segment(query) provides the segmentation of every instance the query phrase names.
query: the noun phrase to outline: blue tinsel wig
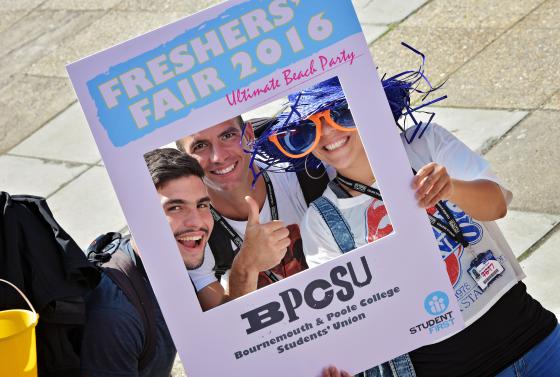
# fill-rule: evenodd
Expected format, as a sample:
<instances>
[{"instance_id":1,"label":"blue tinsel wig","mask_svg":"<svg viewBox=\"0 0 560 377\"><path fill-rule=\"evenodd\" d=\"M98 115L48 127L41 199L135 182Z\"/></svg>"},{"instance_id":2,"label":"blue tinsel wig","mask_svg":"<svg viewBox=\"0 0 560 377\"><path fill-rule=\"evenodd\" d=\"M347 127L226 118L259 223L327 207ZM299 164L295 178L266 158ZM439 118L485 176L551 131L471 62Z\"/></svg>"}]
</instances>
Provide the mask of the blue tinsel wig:
<instances>
[{"instance_id":1,"label":"blue tinsel wig","mask_svg":"<svg viewBox=\"0 0 560 377\"><path fill-rule=\"evenodd\" d=\"M288 157L276 148L274 144L268 140L269 136L284 129L292 127L300 121L315 113L347 103L340 82L336 76L320 83L288 96L288 102L280 114L271 120L259 137L250 145L252 157L250 166L254 174L255 182L258 177L253 166L255 160L260 161L267 171L297 171L316 168L322 163L311 154L298 159ZM381 81L396 124L405 134L405 138L409 144L417 137L420 139L433 118L433 112L426 123L418 122L412 113L418 110L446 98L444 96L425 102L426 97L440 87L433 88L424 74L425 55L403 42L402 44L417 54L422 58L422 62L417 71L405 71ZM421 104L416 107L411 107L411 96L414 92L422 95ZM425 82L429 89L424 91L419 89L420 82ZM405 123L409 117L413 125L407 128ZM402 123L398 122L402 117Z\"/></svg>"}]
</instances>

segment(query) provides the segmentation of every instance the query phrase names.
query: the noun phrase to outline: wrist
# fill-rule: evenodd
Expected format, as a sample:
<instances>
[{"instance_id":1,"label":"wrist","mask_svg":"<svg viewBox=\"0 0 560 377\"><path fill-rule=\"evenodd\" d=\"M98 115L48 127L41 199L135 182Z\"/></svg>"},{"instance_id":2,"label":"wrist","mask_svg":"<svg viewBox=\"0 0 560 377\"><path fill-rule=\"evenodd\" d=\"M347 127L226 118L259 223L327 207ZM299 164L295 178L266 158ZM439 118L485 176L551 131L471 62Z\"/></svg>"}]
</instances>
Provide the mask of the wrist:
<instances>
[{"instance_id":1,"label":"wrist","mask_svg":"<svg viewBox=\"0 0 560 377\"><path fill-rule=\"evenodd\" d=\"M457 203L457 188L461 185L462 181L454 178L450 178L450 183L449 194L443 199L453 202L453 203Z\"/></svg>"},{"instance_id":2,"label":"wrist","mask_svg":"<svg viewBox=\"0 0 560 377\"><path fill-rule=\"evenodd\" d=\"M238 277L243 280L249 280L255 277L259 272L255 266L253 262L254 258L251 258L246 251L246 249L242 246L238 253L235 257L232 263L232 272L235 272Z\"/></svg>"},{"instance_id":3,"label":"wrist","mask_svg":"<svg viewBox=\"0 0 560 377\"><path fill-rule=\"evenodd\" d=\"M243 257L245 255L240 252L234 259L230 273L229 282L229 293L231 299L235 299L255 290L256 291L259 272L252 268L250 264L246 264L246 260L250 258Z\"/></svg>"}]
</instances>

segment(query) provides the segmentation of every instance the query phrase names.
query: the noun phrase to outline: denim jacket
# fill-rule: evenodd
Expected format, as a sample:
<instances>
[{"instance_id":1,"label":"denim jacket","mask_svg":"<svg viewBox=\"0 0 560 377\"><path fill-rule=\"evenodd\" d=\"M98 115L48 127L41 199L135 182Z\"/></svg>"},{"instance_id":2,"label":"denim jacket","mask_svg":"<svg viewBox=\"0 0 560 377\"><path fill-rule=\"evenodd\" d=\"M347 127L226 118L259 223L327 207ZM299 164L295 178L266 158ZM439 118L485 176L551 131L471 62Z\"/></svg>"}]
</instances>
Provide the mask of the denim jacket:
<instances>
[{"instance_id":1,"label":"denim jacket","mask_svg":"<svg viewBox=\"0 0 560 377\"><path fill-rule=\"evenodd\" d=\"M356 248L355 243L349 225L333 203L325 197L320 197L312 203L317 209L329 227L333 236L341 251L345 253ZM389 361L360 373L355 377L416 377L416 375L411 360L408 354L404 354Z\"/></svg>"},{"instance_id":2,"label":"denim jacket","mask_svg":"<svg viewBox=\"0 0 560 377\"><path fill-rule=\"evenodd\" d=\"M410 358L408 354L405 354L375 367L369 369L355 376L357 377L416 377L416 375Z\"/></svg>"}]
</instances>

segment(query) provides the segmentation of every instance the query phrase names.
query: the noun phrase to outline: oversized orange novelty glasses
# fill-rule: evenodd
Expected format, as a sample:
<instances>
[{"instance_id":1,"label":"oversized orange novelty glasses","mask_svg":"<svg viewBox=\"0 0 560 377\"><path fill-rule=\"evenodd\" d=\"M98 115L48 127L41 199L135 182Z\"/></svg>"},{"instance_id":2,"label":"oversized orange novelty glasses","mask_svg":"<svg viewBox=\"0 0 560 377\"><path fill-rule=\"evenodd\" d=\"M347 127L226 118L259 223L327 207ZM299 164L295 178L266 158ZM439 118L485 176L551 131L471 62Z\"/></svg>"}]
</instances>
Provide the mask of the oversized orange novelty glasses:
<instances>
[{"instance_id":1,"label":"oversized orange novelty glasses","mask_svg":"<svg viewBox=\"0 0 560 377\"><path fill-rule=\"evenodd\" d=\"M268 138L285 156L292 158L301 158L309 154L316 148L321 136L322 125L321 118L323 118L328 125L338 130L348 132L354 132L357 130L350 111L346 104L332 109L328 109L311 115L305 119L289 125L289 126L270 136Z\"/></svg>"}]
</instances>

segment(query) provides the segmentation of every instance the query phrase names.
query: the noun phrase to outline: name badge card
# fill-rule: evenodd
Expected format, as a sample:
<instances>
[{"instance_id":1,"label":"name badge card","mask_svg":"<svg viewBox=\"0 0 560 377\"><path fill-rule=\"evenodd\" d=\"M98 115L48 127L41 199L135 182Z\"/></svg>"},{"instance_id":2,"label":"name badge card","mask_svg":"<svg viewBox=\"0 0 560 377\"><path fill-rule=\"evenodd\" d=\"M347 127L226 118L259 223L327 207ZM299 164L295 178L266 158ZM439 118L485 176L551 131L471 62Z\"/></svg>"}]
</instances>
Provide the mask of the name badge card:
<instances>
[{"instance_id":1,"label":"name badge card","mask_svg":"<svg viewBox=\"0 0 560 377\"><path fill-rule=\"evenodd\" d=\"M462 330L464 324L425 212L417 206L411 186L411 169L351 0L295 0L231 0L70 64L66 67L139 250L155 294L189 377L236 375L317 376L325 365L334 365L354 374ZM335 76L339 78L388 209L393 231L383 238L208 311L203 311L164 212L144 159L146 153L266 105Z\"/></svg>"}]
</instances>

